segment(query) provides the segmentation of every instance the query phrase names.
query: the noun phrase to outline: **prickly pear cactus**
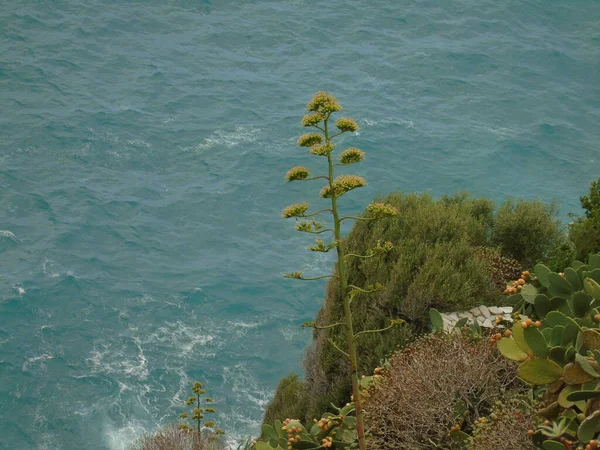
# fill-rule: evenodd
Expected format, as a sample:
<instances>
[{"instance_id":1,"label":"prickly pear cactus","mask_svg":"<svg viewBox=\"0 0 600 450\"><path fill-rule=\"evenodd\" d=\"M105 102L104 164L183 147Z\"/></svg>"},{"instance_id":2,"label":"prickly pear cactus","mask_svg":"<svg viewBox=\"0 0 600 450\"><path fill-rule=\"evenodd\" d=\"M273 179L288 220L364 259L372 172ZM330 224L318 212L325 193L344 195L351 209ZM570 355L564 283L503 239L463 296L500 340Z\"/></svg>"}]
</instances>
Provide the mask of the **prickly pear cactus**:
<instances>
[{"instance_id":1,"label":"prickly pear cactus","mask_svg":"<svg viewBox=\"0 0 600 450\"><path fill-rule=\"evenodd\" d=\"M261 441L254 443L255 450L281 450L326 448L339 449L352 449L357 447L356 417L351 415L354 411L354 404L351 403L342 408L335 408L337 413L325 413L320 420L314 419L314 423L310 430L303 426L298 420L288 419L282 422L276 421L273 426L265 424L262 428L262 434L269 440L265 442Z\"/></svg>"},{"instance_id":2,"label":"prickly pear cactus","mask_svg":"<svg viewBox=\"0 0 600 450\"><path fill-rule=\"evenodd\" d=\"M577 448L593 449L597 447L600 430L600 255L592 255L587 264L577 261L560 273L553 272L541 264L536 265L534 273L524 272L523 277L507 287L505 291L513 305L514 319L512 326L497 343L498 350L506 357L519 362L518 377L535 386L545 386L547 406L539 413L548 419L544 424L530 432L537 447L549 450L565 450ZM522 321L521 314L528 317Z\"/></svg>"}]
</instances>

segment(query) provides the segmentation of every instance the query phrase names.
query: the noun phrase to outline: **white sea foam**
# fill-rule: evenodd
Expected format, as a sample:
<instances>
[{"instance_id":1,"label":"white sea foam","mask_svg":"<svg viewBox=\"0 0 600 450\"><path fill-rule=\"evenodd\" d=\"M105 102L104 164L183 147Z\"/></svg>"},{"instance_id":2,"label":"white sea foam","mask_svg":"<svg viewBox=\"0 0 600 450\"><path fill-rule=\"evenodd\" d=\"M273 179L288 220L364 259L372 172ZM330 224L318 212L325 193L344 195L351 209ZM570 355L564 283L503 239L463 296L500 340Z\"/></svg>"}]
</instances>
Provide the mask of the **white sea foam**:
<instances>
[{"instance_id":1,"label":"white sea foam","mask_svg":"<svg viewBox=\"0 0 600 450\"><path fill-rule=\"evenodd\" d=\"M6 238L9 239L16 241L18 240L15 234L12 232L8 230L0 230L0 237Z\"/></svg>"},{"instance_id":2,"label":"white sea foam","mask_svg":"<svg viewBox=\"0 0 600 450\"><path fill-rule=\"evenodd\" d=\"M184 151L190 151L210 149L210 148L224 146L228 148L232 148L244 143L250 143L256 141L256 140L260 134L260 129L255 127L247 126L237 126L234 131L228 131L221 129L216 130L202 142L192 147L183 148Z\"/></svg>"},{"instance_id":3,"label":"white sea foam","mask_svg":"<svg viewBox=\"0 0 600 450\"><path fill-rule=\"evenodd\" d=\"M26 292L27 291L23 288L19 286L14 286L14 288L17 292L17 293L20 297L24 295Z\"/></svg>"},{"instance_id":4,"label":"white sea foam","mask_svg":"<svg viewBox=\"0 0 600 450\"><path fill-rule=\"evenodd\" d=\"M271 391L265 387L261 386L256 378L251 373L244 364L238 364L233 367L223 367L223 383L232 385L232 390L236 396L236 400L246 405L248 404L247 400L262 409L267 405L271 397Z\"/></svg>"},{"instance_id":5,"label":"white sea foam","mask_svg":"<svg viewBox=\"0 0 600 450\"><path fill-rule=\"evenodd\" d=\"M126 426L118 428L113 425L108 424L103 427L104 429L105 440L110 450L128 450L136 440L146 432L145 428L137 421L130 421Z\"/></svg>"},{"instance_id":6,"label":"white sea foam","mask_svg":"<svg viewBox=\"0 0 600 450\"><path fill-rule=\"evenodd\" d=\"M140 341L137 337L133 337L129 343L134 345L136 349L136 354L130 354L131 352L125 347L118 348L113 344L106 344L103 340L95 344L96 349L92 350L89 356L86 360L91 369L92 373L115 374L120 374L140 380L146 380L149 373L148 366L148 362L146 358Z\"/></svg>"},{"instance_id":7,"label":"white sea foam","mask_svg":"<svg viewBox=\"0 0 600 450\"><path fill-rule=\"evenodd\" d=\"M44 354L36 356L29 358L23 363L22 367L22 371L28 371L30 366L36 363L38 363L40 368L45 369L45 366L44 361L50 360L54 358L54 356L48 353L44 353Z\"/></svg>"},{"instance_id":8,"label":"white sea foam","mask_svg":"<svg viewBox=\"0 0 600 450\"><path fill-rule=\"evenodd\" d=\"M42 269L43 273L51 278L55 278L60 276L60 273L56 270L61 270L56 267L57 265L55 262L47 258L45 258L42 264Z\"/></svg>"}]
</instances>

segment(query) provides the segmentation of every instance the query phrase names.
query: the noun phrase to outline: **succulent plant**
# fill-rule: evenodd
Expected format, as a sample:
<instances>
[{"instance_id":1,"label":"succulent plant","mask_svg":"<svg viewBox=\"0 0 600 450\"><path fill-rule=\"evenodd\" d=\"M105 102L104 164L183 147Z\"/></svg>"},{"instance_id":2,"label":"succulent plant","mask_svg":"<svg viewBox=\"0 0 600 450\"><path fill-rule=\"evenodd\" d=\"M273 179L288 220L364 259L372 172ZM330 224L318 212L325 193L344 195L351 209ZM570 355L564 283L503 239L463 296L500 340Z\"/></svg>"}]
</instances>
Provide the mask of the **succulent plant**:
<instances>
[{"instance_id":1,"label":"succulent plant","mask_svg":"<svg viewBox=\"0 0 600 450\"><path fill-rule=\"evenodd\" d=\"M562 273L553 272L544 265L538 264L532 273L524 272L522 278L507 287L506 291L513 306L514 323L508 337L501 338L497 344L498 350L506 357L519 363L518 376L529 384L536 386L545 386L547 406L538 413L548 419L546 423L531 432L534 442L539 448L548 449L595 448L600 430L600 255L591 255L588 264L576 261Z\"/></svg>"},{"instance_id":2,"label":"succulent plant","mask_svg":"<svg viewBox=\"0 0 600 450\"><path fill-rule=\"evenodd\" d=\"M336 412L332 413L328 412L323 414L320 420L314 419L314 423L310 429L302 425L300 421L295 419L287 419L283 422L277 421L272 425L262 424L262 435L266 437L267 441L259 441L254 444L255 450L281 450L326 448L339 449L348 449L357 448L356 417L351 415L354 411L354 403L350 403L340 409L332 405Z\"/></svg>"}]
</instances>

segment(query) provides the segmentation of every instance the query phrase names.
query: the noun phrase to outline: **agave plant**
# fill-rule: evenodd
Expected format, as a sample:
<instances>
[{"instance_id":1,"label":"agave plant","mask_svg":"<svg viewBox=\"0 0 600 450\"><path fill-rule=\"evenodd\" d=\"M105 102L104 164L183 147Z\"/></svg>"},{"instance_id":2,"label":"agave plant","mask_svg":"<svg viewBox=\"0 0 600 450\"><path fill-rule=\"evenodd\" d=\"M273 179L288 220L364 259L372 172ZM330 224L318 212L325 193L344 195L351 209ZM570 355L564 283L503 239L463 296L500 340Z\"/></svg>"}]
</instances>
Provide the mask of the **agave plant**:
<instances>
[{"instance_id":1,"label":"agave plant","mask_svg":"<svg viewBox=\"0 0 600 450\"><path fill-rule=\"evenodd\" d=\"M360 450L367 450L364 430L362 404L356 347L356 340L367 334L385 331L405 322L401 319L392 319L388 326L381 329L356 331L352 311L352 302L358 295L367 295L383 288L379 283L369 286L356 286L348 282L347 264L350 258L366 259L375 258L392 250L392 244L388 242L381 242L364 254L352 254L345 251L341 229L342 223L351 220L371 221L397 215L398 211L393 206L380 202L374 202L367 206L365 215L361 217L342 214L340 207L340 197L351 191L366 186L366 180L358 175L335 175L336 168L361 162L365 156L364 152L354 147L349 147L337 154L334 139L343 134L357 131L359 126L352 118L338 118L334 123L332 115L343 109L334 96L325 92L317 92L307 105L308 114L303 117L302 124L313 130L298 139L298 145L309 149L310 154L317 156L326 161L324 173L312 177L308 169L302 166L293 167L286 174L287 181L301 181L324 180L326 184L319 190L319 196L329 200L329 207L312 213L307 202L295 203L284 209L281 215L285 218L296 218L296 230L317 236L316 243L309 248L313 251L321 252L337 251L337 269L335 273L314 277L306 277L300 272L284 273L284 277L299 280L311 280L331 278L337 281L343 298L344 319L338 323L324 324L313 322L306 322L303 326L321 330L339 327L345 330L345 345L340 346L332 340L329 341L333 348L344 356L349 362L355 414L355 419L342 422L346 428L350 422L355 426L357 439ZM311 434L303 428L303 433L296 433L288 439L288 447L301 448L317 448L303 446ZM330 215L331 221L329 226L314 218L324 214ZM332 437L332 441L320 442L319 446L332 447L334 441ZM326 243L321 237L330 232L331 240ZM300 426L294 422L291 426L285 425L287 431ZM341 444L335 448L345 448Z\"/></svg>"}]
</instances>

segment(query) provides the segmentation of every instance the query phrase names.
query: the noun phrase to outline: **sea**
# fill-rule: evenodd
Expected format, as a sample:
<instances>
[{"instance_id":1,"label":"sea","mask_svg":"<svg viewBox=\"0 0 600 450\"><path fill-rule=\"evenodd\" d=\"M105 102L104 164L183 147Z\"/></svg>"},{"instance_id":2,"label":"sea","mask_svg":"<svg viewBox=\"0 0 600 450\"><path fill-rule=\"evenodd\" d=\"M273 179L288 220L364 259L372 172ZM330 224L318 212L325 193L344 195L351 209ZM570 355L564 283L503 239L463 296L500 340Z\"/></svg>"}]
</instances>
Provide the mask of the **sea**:
<instances>
[{"instance_id":1,"label":"sea","mask_svg":"<svg viewBox=\"0 0 600 450\"><path fill-rule=\"evenodd\" d=\"M0 450L62 449L125 450L141 435L178 420L193 381L200 380L215 401L215 420L231 443L259 433L261 418L279 380L290 372L302 373L302 357L312 335L299 324L312 319L322 303L326 283L282 279L281 273L298 270L313 276L329 273L333 259L307 250L312 241L279 215L287 204L306 200L319 207L319 181L286 184L284 174L292 166L305 165L318 175L324 162L296 145L307 100L319 89L333 93L361 129L340 139L339 148L357 146L367 152L366 162L338 171L363 175L370 185L343 197L342 210L358 214L371 199L394 192L428 192L435 196L464 190L502 202L508 196L557 201L565 224L569 213L581 213L578 199L600 175L600 1L594 0L231 0L1 0L0 5Z\"/></svg>"}]
</instances>

